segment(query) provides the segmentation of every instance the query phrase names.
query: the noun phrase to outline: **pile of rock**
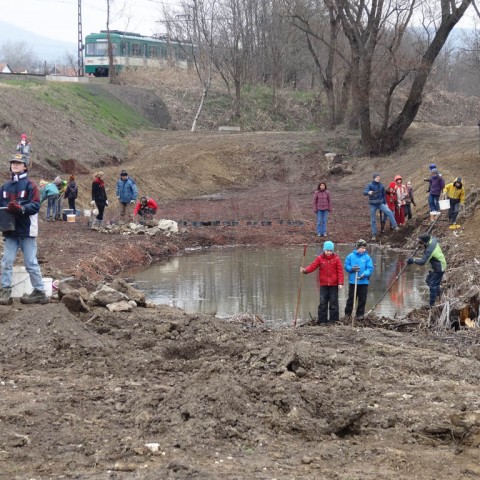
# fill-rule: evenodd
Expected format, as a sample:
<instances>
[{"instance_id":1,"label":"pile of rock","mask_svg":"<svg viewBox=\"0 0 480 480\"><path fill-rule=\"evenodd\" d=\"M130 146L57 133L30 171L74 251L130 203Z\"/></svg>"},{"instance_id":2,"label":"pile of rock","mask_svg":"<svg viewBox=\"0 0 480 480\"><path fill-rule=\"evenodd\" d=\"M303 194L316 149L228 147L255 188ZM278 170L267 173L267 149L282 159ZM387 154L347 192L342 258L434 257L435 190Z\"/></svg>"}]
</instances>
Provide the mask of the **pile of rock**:
<instances>
[{"instance_id":1,"label":"pile of rock","mask_svg":"<svg viewBox=\"0 0 480 480\"><path fill-rule=\"evenodd\" d=\"M132 235L144 235L153 236L161 234L169 236L178 233L178 223L172 220L162 219L158 221L149 221L144 224L139 224L134 222L105 225L98 228L99 232L111 234Z\"/></svg>"},{"instance_id":2,"label":"pile of rock","mask_svg":"<svg viewBox=\"0 0 480 480\"><path fill-rule=\"evenodd\" d=\"M67 278L59 282L58 287L58 298L71 312L89 312L93 306L105 307L112 312L130 311L136 307L153 308L157 306L152 302L147 301L143 292L135 288L123 279L117 278L109 285L102 285L98 287L96 291L90 293L74 278Z\"/></svg>"}]
</instances>

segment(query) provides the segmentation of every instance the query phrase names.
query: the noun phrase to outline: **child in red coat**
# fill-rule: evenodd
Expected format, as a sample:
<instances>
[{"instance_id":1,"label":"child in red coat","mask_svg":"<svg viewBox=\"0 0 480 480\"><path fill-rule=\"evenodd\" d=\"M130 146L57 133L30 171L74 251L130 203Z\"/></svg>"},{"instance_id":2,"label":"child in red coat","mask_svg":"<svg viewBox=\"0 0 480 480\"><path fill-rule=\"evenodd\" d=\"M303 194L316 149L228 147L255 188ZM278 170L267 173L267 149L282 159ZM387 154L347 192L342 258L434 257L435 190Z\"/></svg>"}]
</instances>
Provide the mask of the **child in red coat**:
<instances>
[{"instance_id":1,"label":"child in red coat","mask_svg":"<svg viewBox=\"0 0 480 480\"><path fill-rule=\"evenodd\" d=\"M318 309L318 315L317 324L326 324L338 321L339 317L339 313L338 290L343 288L344 276L342 263L339 256L334 253L334 244L330 241L325 241L323 248L323 253L317 257L311 264L304 268L300 268L301 272L307 274L319 269L318 278L320 286L320 303Z\"/></svg>"}]
</instances>

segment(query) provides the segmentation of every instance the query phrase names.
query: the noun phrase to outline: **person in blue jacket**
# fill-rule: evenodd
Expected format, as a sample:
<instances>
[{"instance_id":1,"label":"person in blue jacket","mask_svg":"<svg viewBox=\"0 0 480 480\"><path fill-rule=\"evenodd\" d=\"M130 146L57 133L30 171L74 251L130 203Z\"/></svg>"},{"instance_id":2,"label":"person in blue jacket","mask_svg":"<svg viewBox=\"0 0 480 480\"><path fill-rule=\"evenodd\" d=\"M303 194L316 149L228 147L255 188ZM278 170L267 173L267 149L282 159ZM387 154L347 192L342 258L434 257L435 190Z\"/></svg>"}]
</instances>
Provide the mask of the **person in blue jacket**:
<instances>
[{"instance_id":1,"label":"person in blue jacket","mask_svg":"<svg viewBox=\"0 0 480 480\"><path fill-rule=\"evenodd\" d=\"M11 179L0 187L0 207L14 216L14 230L3 231L4 241L3 256L1 262L1 274L0 305L10 305L13 301L11 297L13 274L13 265L18 252L22 250L24 263L34 290L30 295L25 294L20 300L23 304L44 304L49 302L45 292L45 288L37 256L38 214L40 207L40 194L37 185L29 179L27 174L29 159L27 155L17 154L10 161Z\"/></svg>"},{"instance_id":2,"label":"person in blue jacket","mask_svg":"<svg viewBox=\"0 0 480 480\"><path fill-rule=\"evenodd\" d=\"M349 273L349 288L348 297L345 308L345 316L352 316L355 288L355 284L357 284L357 299L356 318L361 320L364 316L368 291L369 279L374 270L373 262L367 251L367 242L360 238L356 244L356 249L346 257L344 265L345 271Z\"/></svg>"},{"instance_id":3,"label":"person in blue jacket","mask_svg":"<svg viewBox=\"0 0 480 480\"><path fill-rule=\"evenodd\" d=\"M116 192L117 199L119 200L119 205L120 221L122 224L125 220L132 221L132 217L133 207L136 202L138 191L135 181L129 177L127 171L122 170L120 174L120 178L117 183Z\"/></svg>"},{"instance_id":4,"label":"person in blue jacket","mask_svg":"<svg viewBox=\"0 0 480 480\"><path fill-rule=\"evenodd\" d=\"M377 228L376 223L376 213L378 209L389 219L391 226L394 231L399 229L393 213L386 204L385 189L383 185L380 181L380 175L374 172L372 181L364 189L363 194L368 197L370 210L372 241L376 241L376 232Z\"/></svg>"}]
</instances>

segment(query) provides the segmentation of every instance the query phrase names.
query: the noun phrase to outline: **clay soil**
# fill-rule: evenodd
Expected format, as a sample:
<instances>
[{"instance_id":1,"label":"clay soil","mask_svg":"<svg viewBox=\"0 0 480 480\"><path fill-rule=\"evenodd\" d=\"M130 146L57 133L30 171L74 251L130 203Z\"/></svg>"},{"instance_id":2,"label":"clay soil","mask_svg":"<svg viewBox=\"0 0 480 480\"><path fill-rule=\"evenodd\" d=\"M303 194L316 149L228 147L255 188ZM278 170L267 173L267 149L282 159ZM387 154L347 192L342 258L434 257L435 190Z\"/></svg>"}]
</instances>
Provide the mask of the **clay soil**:
<instances>
[{"instance_id":1,"label":"clay soil","mask_svg":"<svg viewBox=\"0 0 480 480\"><path fill-rule=\"evenodd\" d=\"M382 319L387 328L376 328L374 320L352 327L348 321L328 328L309 326L276 330L191 314L166 306L116 314L94 306L89 313L73 314L54 300L46 306L0 306L0 478L10 479L224 479L470 479L480 475L479 335L476 329L451 331L429 327L426 311L411 312L404 332ZM75 276L91 289L126 272L128 268L172 257L192 247L213 248L230 244L299 245L299 265L305 243L312 259L318 244L310 202L318 181L325 179L333 195L334 209L329 225L329 238L340 244L370 237L368 211L361 190L377 170L387 183L398 172L415 184L418 202L414 221L400 232L379 238L381 243L411 251L416 234L429 228L424 180L429 162L437 162L448 181L461 174L470 194L460 230L450 231L447 222L439 221L432 232L440 237L450 266L444 291L464 306L469 303L465 293L478 285L479 221L476 192L478 188L478 129L425 126L412 127L401 150L393 156L376 159L358 157L356 139L348 135L322 136L312 133L192 134L184 132L148 132L130 139L128 161L122 164L137 181L141 192L160 200L160 217L186 222L178 235L143 236L115 235L90 231L84 218L73 224L40 222L39 255L44 275L56 278ZM119 167L104 167L111 204L107 212L108 221L116 222L114 189ZM341 173L329 175L324 153L330 149L346 154ZM79 174L81 208L88 207L91 174ZM192 222L218 221L220 226L192 226ZM292 291L296 291L298 279L292 279ZM238 226L223 225L237 220Z\"/></svg>"}]
</instances>

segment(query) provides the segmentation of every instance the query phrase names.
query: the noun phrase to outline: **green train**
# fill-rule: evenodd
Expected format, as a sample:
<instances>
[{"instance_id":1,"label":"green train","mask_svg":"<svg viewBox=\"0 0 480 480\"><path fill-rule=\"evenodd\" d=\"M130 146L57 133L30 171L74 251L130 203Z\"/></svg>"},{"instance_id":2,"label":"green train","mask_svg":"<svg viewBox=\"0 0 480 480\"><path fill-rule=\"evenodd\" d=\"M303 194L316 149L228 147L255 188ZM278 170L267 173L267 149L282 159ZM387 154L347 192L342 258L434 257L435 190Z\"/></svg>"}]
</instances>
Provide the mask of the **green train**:
<instances>
[{"instance_id":1,"label":"green train","mask_svg":"<svg viewBox=\"0 0 480 480\"><path fill-rule=\"evenodd\" d=\"M160 68L170 61L182 67L187 67L192 49L192 45L185 43L170 40L165 37L148 37L135 33L110 30L110 40L112 44L115 68L117 73L126 68L132 68L145 67ZM108 43L106 30L101 30L100 33L92 33L85 37L84 63L86 76L109 77Z\"/></svg>"}]
</instances>

